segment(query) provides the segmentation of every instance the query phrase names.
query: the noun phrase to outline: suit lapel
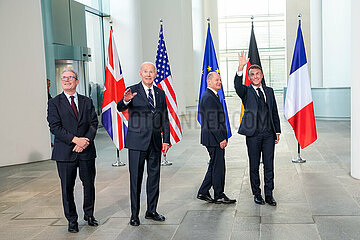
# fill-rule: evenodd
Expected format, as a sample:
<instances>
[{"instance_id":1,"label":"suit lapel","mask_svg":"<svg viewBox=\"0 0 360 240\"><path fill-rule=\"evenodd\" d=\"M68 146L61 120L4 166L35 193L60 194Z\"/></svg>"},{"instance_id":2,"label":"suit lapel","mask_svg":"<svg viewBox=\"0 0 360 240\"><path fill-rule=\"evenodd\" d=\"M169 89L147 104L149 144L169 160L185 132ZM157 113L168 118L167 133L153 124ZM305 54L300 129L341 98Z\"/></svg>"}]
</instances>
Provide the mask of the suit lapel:
<instances>
[{"instance_id":1,"label":"suit lapel","mask_svg":"<svg viewBox=\"0 0 360 240\"><path fill-rule=\"evenodd\" d=\"M76 119L75 113L74 112L65 94L63 92L60 96L60 101L61 103L65 108L66 109L70 112L72 116Z\"/></svg>"},{"instance_id":2,"label":"suit lapel","mask_svg":"<svg viewBox=\"0 0 360 240\"><path fill-rule=\"evenodd\" d=\"M221 99L217 97L215 93L211 90L207 88L208 89L206 89L213 98L215 98L218 105L222 107L220 108L223 108L222 104L220 100Z\"/></svg>"},{"instance_id":3,"label":"suit lapel","mask_svg":"<svg viewBox=\"0 0 360 240\"><path fill-rule=\"evenodd\" d=\"M84 111L85 99L82 95L78 94L78 103L79 107L78 105L79 113L78 115L79 119L79 123L81 119Z\"/></svg>"},{"instance_id":4,"label":"suit lapel","mask_svg":"<svg viewBox=\"0 0 360 240\"><path fill-rule=\"evenodd\" d=\"M250 93L251 91L254 96L257 102L259 101L259 97L257 93L256 92L256 91L252 85L250 83L249 87Z\"/></svg>"},{"instance_id":5,"label":"suit lapel","mask_svg":"<svg viewBox=\"0 0 360 240\"><path fill-rule=\"evenodd\" d=\"M150 108L150 104L147 98L147 94L145 92L144 87L143 87L141 82L137 85L138 91L136 92L138 92L143 99L143 100L148 107Z\"/></svg>"},{"instance_id":6,"label":"suit lapel","mask_svg":"<svg viewBox=\"0 0 360 240\"><path fill-rule=\"evenodd\" d=\"M266 103L268 106L270 110L270 100L271 102L270 98L271 100L270 96L270 92L268 88L264 86L263 87L266 99Z\"/></svg>"},{"instance_id":7,"label":"suit lapel","mask_svg":"<svg viewBox=\"0 0 360 240\"><path fill-rule=\"evenodd\" d=\"M154 88L155 98L156 105L155 107L157 110L158 106L160 109L160 99L161 101L160 97L159 90L158 88L154 86L153 90Z\"/></svg>"}]
</instances>

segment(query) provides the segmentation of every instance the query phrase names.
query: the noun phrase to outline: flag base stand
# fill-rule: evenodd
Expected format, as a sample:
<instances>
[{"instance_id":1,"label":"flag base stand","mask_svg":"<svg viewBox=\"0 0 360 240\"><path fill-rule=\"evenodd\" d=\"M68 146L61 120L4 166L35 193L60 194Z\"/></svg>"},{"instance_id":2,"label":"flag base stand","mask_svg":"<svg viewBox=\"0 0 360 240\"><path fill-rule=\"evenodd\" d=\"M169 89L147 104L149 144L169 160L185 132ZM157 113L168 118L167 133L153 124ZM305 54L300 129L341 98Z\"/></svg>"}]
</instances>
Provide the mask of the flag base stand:
<instances>
[{"instance_id":1,"label":"flag base stand","mask_svg":"<svg viewBox=\"0 0 360 240\"><path fill-rule=\"evenodd\" d=\"M124 166L127 164L123 162L120 160L119 150L117 148L117 158L116 162L111 165L114 167L119 167Z\"/></svg>"},{"instance_id":2,"label":"flag base stand","mask_svg":"<svg viewBox=\"0 0 360 240\"><path fill-rule=\"evenodd\" d=\"M292 162L295 163L304 163L307 161L304 159L300 157L302 156L298 155L297 157L292 159Z\"/></svg>"},{"instance_id":3,"label":"flag base stand","mask_svg":"<svg viewBox=\"0 0 360 240\"><path fill-rule=\"evenodd\" d=\"M161 163L161 166L171 166L172 164L172 162L167 161L166 155L165 154L164 159Z\"/></svg>"},{"instance_id":4,"label":"flag base stand","mask_svg":"<svg viewBox=\"0 0 360 240\"><path fill-rule=\"evenodd\" d=\"M298 142L298 154L296 158L292 159L292 162L295 163L304 163L307 161L301 157L300 154L300 145Z\"/></svg>"},{"instance_id":5,"label":"flag base stand","mask_svg":"<svg viewBox=\"0 0 360 240\"><path fill-rule=\"evenodd\" d=\"M115 163L112 164L113 167L117 167L124 166L127 164L123 162L118 159Z\"/></svg>"}]
</instances>

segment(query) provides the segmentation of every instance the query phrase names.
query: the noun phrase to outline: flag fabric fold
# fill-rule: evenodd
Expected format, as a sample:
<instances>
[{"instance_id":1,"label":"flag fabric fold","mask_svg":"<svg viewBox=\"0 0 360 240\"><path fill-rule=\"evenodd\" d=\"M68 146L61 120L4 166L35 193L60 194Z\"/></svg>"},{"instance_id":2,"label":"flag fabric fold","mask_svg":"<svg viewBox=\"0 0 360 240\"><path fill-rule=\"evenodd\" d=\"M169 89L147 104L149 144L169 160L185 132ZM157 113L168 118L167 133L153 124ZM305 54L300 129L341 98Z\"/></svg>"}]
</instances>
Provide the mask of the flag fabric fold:
<instances>
[{"instance_id":1,"label":"flag fabric fold","mask_svg":"<svg viewBox=\"0 0 360 240\"><path fill-rule=\"evenodd\" d=\"M294 130L296 138L301 147L304 148L313 143L317 138L317 134L311 90L310 81L306 56L302 32L301 29L301 24L299 23L296 41L289 78L284 107L284 115Z\"/></svg>"},{"instance_id":2,"label":"flag fabric fold","mask_svg":"<svg viewBox=\"0 0 360 240\"><path fill-rule=\"evenodd\" d=\"M248 75L248 70L251 65L256 64L262 67L260 58L259 54L256 40L254 32L254 27L252 22L252 24L251 33L250 38L248 54L249 62L247 63L245 76L244 85L245 85L249 86L251 82ZM240 124L244 113L244 107L242 103L241 109L240 120ZM265 77L263 77L262 81L262 85L265 85Z\"/></svg>"},{"instance_id":3,"label":"flag fabric fold","mask_svg":"<svg viewBox=\"0 0 360 240\"><path fill-rule=\"evenodd\" d=\"M161 25L159 36L158 46L157 50L156 61L157 75L154 81L157 87L164 90L166 98L168 113L170 129L170 141L171 145L172 145L178 142L182 139L182 132L179 117L177 112L178 110L175 92L173 88L172 79L169 62L164 39L163 30L163 26Z\"/></svg>"},{"instance_id":4,"label":"flag fabric fold","mask_svg":"<svg viewBox=\"0 0 360 240\"><path fill-rule=\"evenodd\" d=\"M205 91L207 87L207 79L206 79L209 72L216 72L220 75L220 71L219 69L215 50L210 31L210 26L209 26L207 31L207 35L205 49L203 64L201 80L200 84L199 101L200 104L200 102L202 95ZM225 114L225 117L227 129L227 135L229 139L232 136L230 124L228 114L223 87L221 85L221 89L218 91L218 95L223 106ZM199 103L198 109L198 121L201 125L200 107L200 105Z\"/></svg>"},{"instance_id":5,"label":"flag fabric fold","mask_svg":"<svg viewBox=\"0 0 360 240\"><path fill-rule=\"evenodd\" d=\"M125 86L124 79L122 73L120 62L115 43L113 34L113 30L111 28L110 33L108 52L108 57L105 75L105 87L103 95L102 112L102 123L104 127L113 141L117 149L120 150L124 148L127 129L128 127L128 111L118 112L117 109L117 103L123 98L125 90Z\"/></svg>"}]
</instances>

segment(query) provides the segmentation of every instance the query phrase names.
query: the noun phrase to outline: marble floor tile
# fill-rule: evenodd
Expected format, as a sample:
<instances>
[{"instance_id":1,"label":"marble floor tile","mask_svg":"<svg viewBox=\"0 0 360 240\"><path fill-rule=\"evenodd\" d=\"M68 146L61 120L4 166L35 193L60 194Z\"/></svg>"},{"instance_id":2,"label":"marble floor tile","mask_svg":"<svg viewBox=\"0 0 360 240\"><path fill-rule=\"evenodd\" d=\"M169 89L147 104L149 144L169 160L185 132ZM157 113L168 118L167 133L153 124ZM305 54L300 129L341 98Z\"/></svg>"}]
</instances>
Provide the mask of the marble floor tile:
<instances>
[{"instance_id":1,"label":"marble floor tile","mask_svg":"<svg viewBox=\"0 0 360 240\"><path fill-rule=\"evenodd\" d=\"M282 114L282 95L277 93L282 131L280 142L275 146L275 187L273 194L278 203L277 207L266 205L261 206L254 203L250 185L247 149L244 136L237 134L240 114L239 110L240 102L239 97L228 97L227 101L233 133L225 152L226 166L225 192L229 197L237 200L236 204L227 205L207 203L196 198L197 193L207 169L209 157L206 148L200 144L200 129L196 119L197 107L188 109L189 116L182 116L183 139L168 150L167 159L174 165L161 167L160 194L157 211L166 217L166 222L155 222L144 217L147 206L146 185L146 170L143 177L139 218L142 224L138 227L129 226L130 211L128 153L126 149L120 151L120 159L128 165L121 167L111 167L116 160L116 148L103 128L99 128L95 143L97 148L95 217L101 224L97 227L90 227L83 219L83 193L81 180L77 179L74 191L79 219L80 232L76 234L67 233L67 221L63 214L60 184L55 162L50 160L0 168L0 239L49 239L53 240L74 239L96 240L100 239L193 240L231 239L254 240L272 239L276 240L289 239L313 240L322 239L359 239L360 213L360 181L350 177L350 121L317 121L318 140L307 148L301 150L301 156L307 159L307 163L299 164L292 163L292 158L297 156L297 143L292 129ZM260 168L261 187L263 190L263 164Z\"/></svg>"},{"instance_id":2,"label":"marble floor tile","mask_svg":"<svg viewBox=\"0 0 360 240\"><path fill-rule=\"evenodd\" d=\"M337 239L346 240L360 239L360 216L316 216L314 217L321 239L326 240L339 240Z\"/></svg>"},{"instance_id":3,"label":"marble floor tile","mask_svg":"<svg viewBox=\"0 0 360 240\"><path fill-rule=\"evenodd\" d=\"M174 240L193 239L205 239L209 240L222 239L229 239L231 230L233 226L234 219L234 215L235 211L224 211L214 210L212 211L188 211L183 221L177 230L173 238Z\"/></svg>"},{"instance_id":4,"label":"marble floor tile","mask_svg":"<svg viewBox=\"0 0 360 240\"><path fill-rule=\"evenodd\" d=\"M288 239L295 240L319 240L321 239L318 232L315 224L261 224L260 229L260 240L290 240Z\"/></svg>"}]
</instances>

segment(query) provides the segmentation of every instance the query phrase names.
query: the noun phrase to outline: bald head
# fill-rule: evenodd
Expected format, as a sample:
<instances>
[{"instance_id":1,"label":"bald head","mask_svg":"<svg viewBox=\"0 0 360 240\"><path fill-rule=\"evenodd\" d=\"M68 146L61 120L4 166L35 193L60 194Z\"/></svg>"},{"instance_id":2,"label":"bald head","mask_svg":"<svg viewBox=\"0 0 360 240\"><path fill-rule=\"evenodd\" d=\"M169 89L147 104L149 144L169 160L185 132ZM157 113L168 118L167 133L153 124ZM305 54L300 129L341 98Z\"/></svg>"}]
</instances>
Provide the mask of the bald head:
<instances>
[{"instance_id":1,"label":"bald head","mask_svg":"<svg viewBox=\"0 0 360 240\"><path fill-rule=\"evenodd\" d=\"M221 83L221 78L219 74L216 72L210 72L209 74L208 72L207 79L207 86L212 89L216 91L220 90L222 82Z\"/></svg>"}]
</instances>

